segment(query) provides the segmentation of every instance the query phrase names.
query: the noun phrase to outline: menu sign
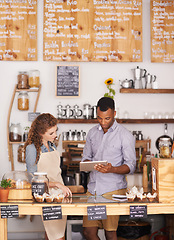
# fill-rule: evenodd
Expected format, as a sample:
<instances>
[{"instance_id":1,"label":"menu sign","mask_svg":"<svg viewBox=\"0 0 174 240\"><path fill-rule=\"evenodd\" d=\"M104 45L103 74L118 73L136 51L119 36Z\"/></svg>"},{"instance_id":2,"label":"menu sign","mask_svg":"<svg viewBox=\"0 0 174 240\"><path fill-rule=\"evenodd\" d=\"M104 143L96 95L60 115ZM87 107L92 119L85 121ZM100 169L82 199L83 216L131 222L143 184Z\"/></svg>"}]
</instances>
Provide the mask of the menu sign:
<instances>
[{"instance_id":1,"label":"menu sign","mask_svg":"<svg viewBox=\"0 0 174 240\"><path fill-rule=\"evenodd\" d=\"M0 60L15 61L37 61L37 0L0 0Z\"/></svg>"},{"instance_id":2,"label":"menu sign","mask_svg":"<svg viewBox=\"0 0 174 240\"><path fill-rule=\"evenodd\" d=\"M106 208L105 204L104 206L88 206L87 209L88 220L98 220L107 219Z\"/></svg>"},{"instance_id":3,"label":"menu sign","mask_svg":"<svg viewBox=\"0 0 174 240\"><path fill-rule=\"evenodd\" d=\"M62 219L62 211L61 206L55 206L51 207L52 206L48 207L42 207L43 216L43 220L45 221L49 220L53 220Z\"/></svg>"},{"instance_id":4,"label":"menu sign","mask_svg":"<svg viewBox=\"0 0 174 240\"><path fill-rule=\"evenodd\" d=\"M1 206L1 218L12 218L19 217L18 206L19 205L3 205L5 206Z\"/></svg>"},{"instance_id":5,"label":"menu sign","mask_svg":"<svg viewBox=\"0 0 174 240\"><path fill-rule=\"evenodd\" d=\"M80 82L79 75L79 66L57 66L57 70L56 87L56 96L63 97L74 97L79 96L80 92L79 86Z\"/></svg>"},{"instance_id":6,"label":"menu sign","mask_svg":"<svg viewBox=\"0 0 174 240\"><path fill-rule=\"evenodd\" d=\"M151 61L154 62L159 62L170 63L174 62L174 1L172 0L151 0Z\"/></svg>"},{"instance_id":7,"label":"menu sign","mask_svg":"<svg viewBox=\"0 0 174 240\"><path fill-rule=\"evenodd\" d=\"M90 61L119 62L138 62L142 61L142 0L134 0L130 1L120 0L82 0L78 1L72 0L44 0L44 48L43 59L46 61L82 61L86 62Z\"/></svg>"},{"instance_id":8,"label":"menu sign","mask_svg":"<svg viewBox=\"0 0 174 240\"><path fill-rule=\"evenodd\" d=\"M139 218L137 219L142 218L147 218L147 207L146 205L142 205L140 206L130 206L130 218Z\"/></svg>"}]
</instances>

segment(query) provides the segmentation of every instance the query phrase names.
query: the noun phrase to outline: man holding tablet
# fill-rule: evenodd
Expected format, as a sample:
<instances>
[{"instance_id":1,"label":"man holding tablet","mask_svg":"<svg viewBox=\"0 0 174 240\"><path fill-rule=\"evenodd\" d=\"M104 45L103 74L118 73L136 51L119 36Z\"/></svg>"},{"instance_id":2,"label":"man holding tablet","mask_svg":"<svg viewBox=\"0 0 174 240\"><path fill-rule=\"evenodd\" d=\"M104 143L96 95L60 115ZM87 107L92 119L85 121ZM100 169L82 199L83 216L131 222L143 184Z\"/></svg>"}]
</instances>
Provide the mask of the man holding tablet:
<instances>
[{"instance_id":1,"label":"man holding tablet","mask_svg":"<svg viewBox=\"0 0 174 240\"><path fill-rule=\"evenodd\" d=\"M99 161L100 163L94 165L94 171L91 171L88 186L88 194L93 195L108 195L117 194L122 195L126 193L127 183L125 176L125 174L131 174L135 171L136 163L135 144L135 140L132 134L125 128L116 122L115 117L116 113L114 100L108 97L102 97L97 104L97 119L99 124L90 129L86 139L86 143L84 148L82 162L91 161ZM107 216L107 219L103 220L91 220L89 221L87 216L84 216L83 221L84 235L87 240L99 240L98 233L98 228L104 228L106 240L117 240L117 235L116 233L118 225L119 216ZM107 163L104 164L100 161L104 161Z\"/></svg>"}]
</instances>

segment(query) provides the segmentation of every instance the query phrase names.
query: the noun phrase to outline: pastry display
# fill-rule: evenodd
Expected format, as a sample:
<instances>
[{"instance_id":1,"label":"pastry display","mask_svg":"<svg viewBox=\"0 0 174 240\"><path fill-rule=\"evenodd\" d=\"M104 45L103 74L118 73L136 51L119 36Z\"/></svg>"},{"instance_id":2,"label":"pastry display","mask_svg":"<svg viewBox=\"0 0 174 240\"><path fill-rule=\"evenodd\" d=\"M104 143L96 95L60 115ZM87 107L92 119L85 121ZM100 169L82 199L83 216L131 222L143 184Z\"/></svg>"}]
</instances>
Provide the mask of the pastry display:
<instances>
[{"instance_id":1,"label":"pastry display","mask_svg":"<svg viewBox=\"0 0 174 240\"><path fill-rule=\"evenodd\" d=\"M51 189L49 193L44 193L43 195L39 195L35 193L34 194L34 198L36 201L37 202L44 202L44 201L48 203L52 203L54 202L61 203L63 201L64 197L62 190L58 189L54 190L55 189Z\"/></svg>"},{"instance_id":2,"label":"pastry display","mask_svg":"<svg viewBox=\"0 0 174 240\"><path fill-rule=\"evenodd\" d=\"M143 187L139 189L135 186L131 189L130 188L126 194L128 201L129 202L139 201L140 202L147 202L145 201L149 200L149 202L153 202L156 199L157 195L155 192L153 195L151 193L145 194L147 193L144 193Z\"/></svg>"},{"instance_id":3,"label":"pastry display","mask_svg":"<svg viewBox=\"0 0 174 240\"><path fill-rule=\"evenodd\" d=\"M150 193L147 194L147 200L148 198L149 202L152 202L156 200L157 194L157 193L152 194Z\"/></svg>"}]
</instances>

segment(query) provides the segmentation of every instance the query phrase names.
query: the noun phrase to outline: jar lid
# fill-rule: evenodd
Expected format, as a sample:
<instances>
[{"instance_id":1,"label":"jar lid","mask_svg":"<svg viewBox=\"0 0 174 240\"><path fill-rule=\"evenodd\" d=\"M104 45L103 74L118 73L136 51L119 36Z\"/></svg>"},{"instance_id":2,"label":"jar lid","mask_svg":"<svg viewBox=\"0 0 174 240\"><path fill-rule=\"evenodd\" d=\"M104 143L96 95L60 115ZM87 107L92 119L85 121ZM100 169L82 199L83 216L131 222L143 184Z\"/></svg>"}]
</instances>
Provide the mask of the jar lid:
<instances>
[{"instance_id":1,"label":"jar lid","mask_svg":"<svg viewBox=\"0 0 174 240\"><path fill-rule=\"evenodd\" d=\"M45 172L34 172L34 175L37 176L47 175L47 173Z\"/></svg>"},{"instance_id":2,"label":"jar lid","mask_svg":"<svg viewBox=\"0 0 174 240\"><path fill-rule=\"evenodd\" d=\"M160 138L160 140L165 141L170 141L170 138L164 137L166 138Z\"/></svg>"}]
</instances>

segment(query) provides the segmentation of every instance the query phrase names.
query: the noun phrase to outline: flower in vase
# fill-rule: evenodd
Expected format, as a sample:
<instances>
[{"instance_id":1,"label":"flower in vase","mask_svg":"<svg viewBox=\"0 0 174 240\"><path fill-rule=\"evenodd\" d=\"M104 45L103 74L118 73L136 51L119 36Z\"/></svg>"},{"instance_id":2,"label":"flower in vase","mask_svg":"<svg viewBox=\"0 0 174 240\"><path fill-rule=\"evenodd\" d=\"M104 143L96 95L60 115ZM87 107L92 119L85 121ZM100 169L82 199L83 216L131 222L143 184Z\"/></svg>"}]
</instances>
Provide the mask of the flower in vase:
<instances>
[{"instance_id":1,"label":"flower in vase","mask_svg":"<svg viewBox=\"0 0 174 240\"><path fill-rule=\"evenodd\" d=\"M109 78L106 80L105 80L104 84L105 83L108 90L108 92L104 94L104 97L109 97L113 99L114 99L115 94L115 90L110 86L115 85L113 83L113 79L111 78Z\"/></svg>"}]
</instances>

